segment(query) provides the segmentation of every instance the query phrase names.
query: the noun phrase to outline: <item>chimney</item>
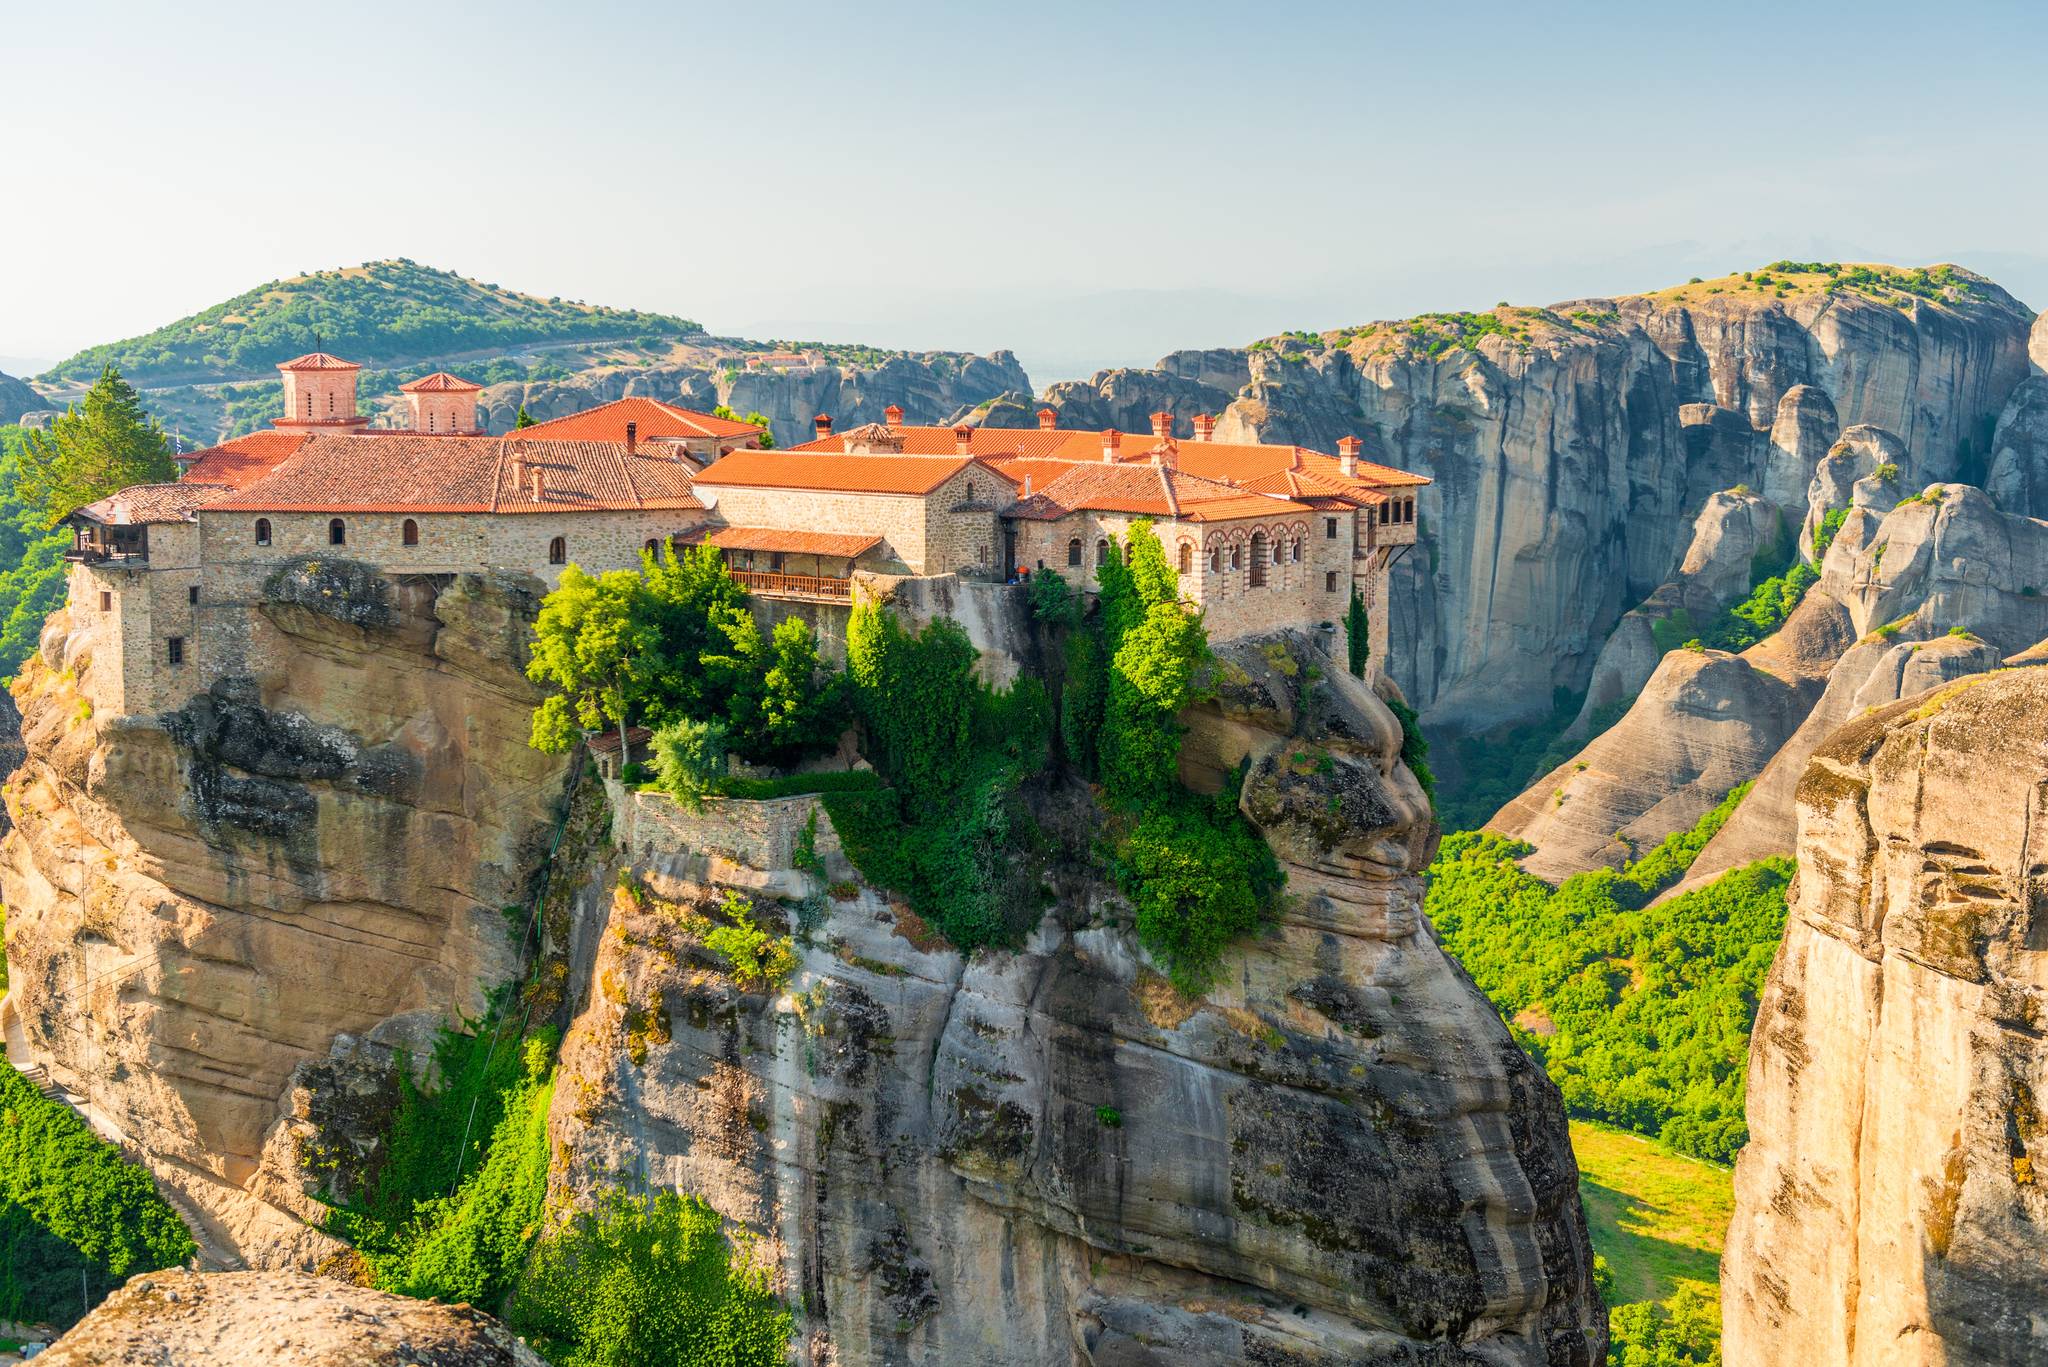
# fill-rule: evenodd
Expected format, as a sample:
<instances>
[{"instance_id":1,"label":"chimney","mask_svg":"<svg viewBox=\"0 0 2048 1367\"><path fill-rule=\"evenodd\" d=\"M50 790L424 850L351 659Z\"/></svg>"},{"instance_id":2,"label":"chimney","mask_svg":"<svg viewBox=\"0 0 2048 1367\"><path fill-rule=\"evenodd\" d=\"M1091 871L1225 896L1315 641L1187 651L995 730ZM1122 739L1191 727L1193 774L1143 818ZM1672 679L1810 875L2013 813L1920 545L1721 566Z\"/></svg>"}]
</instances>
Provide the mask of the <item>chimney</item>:
<instances>
[{"instance_id":1,"label":"chimney","mask_svg":"<svg viewBox=\"0 0 2048 1367\"><path fill-rule=\"evenodd\" d=\"M902 426L904 411L899 405L891 404L884 411L885 424L892 427Z\"/></svg>"},{"instance_id":2,"label":"chimney","mask_svg":"<svg viewBox=\"0 0 2048 1367\"><path fill-rule=\"evenodd\" d=\"M1048 406L1037 411L1036 417L1041 431L1051 431L1056 429L1058 415L1055 409Z\"/></svg>"},{"instance_id":3,"label":"chimney","mask_svg":"<svg viewBox=\"0 0 2048 1367\"><path fill-rule=\"evenodd\" d=\"M969 455L972 434L972 430L968 425L963 424L953 427L953 433L956 443L956 455Z\"/></svg>"},{"instance_id":4,"label":"chimney","mask_svg":"<svg viewBox=\"0 0 2048 1367\"><path fill-rule=\"evenodd\" d=\"M1357 473L1358 455L1362 443L1357 437L1346 437L1339 440L1337 444L1339 455L1340 473L1346 477L1355 477Z\"/></svg>"},{"instance_id":5,"label":"chimney","mask_svg":"<svg viewBox=\"0 0 2048 1367\"><path fill-rule=\"evenodd\" d=\"M526 483L526 463L523 457L514 456L511 467L511 483L515 490Z\"/></svg>"},{"instance_id":6,"label":"chimney","mask_svg":"<svg viewBox=\"0 0 2048 1367\"><path fill-rule=\"evenodd\" d=\"M546 477L544 469L537 465L531 469L531 494L534 501L539 502L545 501L546 493Z\"/></svg>"},{"instance_id":7,"label":"chimney","mask_svg":"<svg viewBox=\"0 0 2048 1367\"><path fill-rule=\"evenodd\" d=\"M628 455L636 453L637 443L637 422L629 420L625 426L625 443Z\"/></svg>"},{"instance_id":8,"label":"chimney","mask_svg":"<svg viewBox=\"0 0 2048 1367\"><path fill-rule=\"evenodd\" d=\"M1172 426L1172 418L1169 412L1163 410L1151 413L1150 417L1153 437L1162 439L1170 435Z\"/></svg>"},{"instance_id":9,"label":"chimney","mask_svg":"<svg viewBox=\"0 0 2048 1367\"><path fill-rule=\"evenodd\" d=\"M1116 428L1105 429L1102 436L1103 446L1102 461L1113 463L1117 460L1121 434Z\"/></svg>"},{"instance_id":10,"label":"chimney","mask_svg":"<svg viewBox=\"0 0 2048 1367\"><path fill-rule=\"evenodd\" d=\"M1212 441L1215 423L1214 415L1204 413L1196 416L1193 420L1194 436L1195 440L1203 442Z\"/></svg>"},{"instance_id":11,"label":"chimney","mask_svg":"<svg viewBox=\"0 0 2048 1367\"><path fill-rule=\"evenodd\" d=\"M814 417L814 422L817 438L822 439L831 437L833 421L830 415L824 414L819 414Z\"/></svg>"}]
</instances>

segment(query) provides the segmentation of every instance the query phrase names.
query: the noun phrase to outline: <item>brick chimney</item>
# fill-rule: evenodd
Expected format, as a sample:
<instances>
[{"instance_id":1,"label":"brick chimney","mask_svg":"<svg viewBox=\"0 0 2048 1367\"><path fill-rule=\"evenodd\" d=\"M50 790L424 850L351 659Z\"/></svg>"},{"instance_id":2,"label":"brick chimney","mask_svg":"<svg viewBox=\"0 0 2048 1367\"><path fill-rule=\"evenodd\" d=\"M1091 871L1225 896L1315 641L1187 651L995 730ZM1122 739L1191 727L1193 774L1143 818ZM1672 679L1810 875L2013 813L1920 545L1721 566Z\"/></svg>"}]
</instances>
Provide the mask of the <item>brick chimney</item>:
<instances>
[{"instance_id":1,"label":"brick chimney","mask_svg":"<svg viewBox=\"0 0 2048 1367\"><path fill-rule=\"evenodd\" d=\"M1056 429L1058 417L1057 411L1049 406L1037 411L1036 417L1041 431L1051 431Z\"/></svg>"},{"instance_id":2,"label":"brick chimney","mask_svg":"<svg viewBox=\"0 0 2048 1367\"><path fill-rule=\"evenodd\" d=\"M546 495L546 474L544 469L537 465L530 470L530 483L532 499L537 502L545 501Z\"/></svg>"},{"instance_id":3,"label":"brick chimney","mask_svg":"<svg viewBox=\"0 0 2048 1367\"><path fill-rule=\"evenodd\" d=\"M830 437L832 433L833 420L829 414L819 414L814 417L814 424L817 438L822 439Z\"/></svg>"},{"instance_id":4,"label":"brick chimney","mask_svg":"<svg viewBox=\"0 0 2048 1367\"><path fill-rule=\"evenodd\" d=\"M1358 457L1362 443L1359 438L1348 436L1337 441L1339 456L1340 472L1346 477L1355 477L1357 473Z\"/></svg>"},{"instance_id":5,"label":"brick chimney","mask_svg":"<svg viewBox=\"0 0 2048 1367\"><path fill-rule=\"evenodd\" d=\"M628 455L635 454L637 447L637 422L629 420L625 426L625 444Z\"/></svg>"},{"instance_id":6,"label":"brick chimney","mask_svg":"<svg viewBox=\"0 0 2048 1367\"><path fill-rule=\"evenodd\" d=\"M956 455L969 455L971 442L972 430L969 426L963 424L953 427L953 433L956 444Z\"/></svg>"},{"instance_id":7,"label":"brick chimney","mask_svg":"<svg viewBox=\"0 0 2048 1367\"><path fill-rule=\"evenodd\" d=\"M884 409L885 424L892 427L901 427L905 411L898 405L892 404Z\"/></svg>"},{"instance_id":8,"label":"brick chimney","mask_svg":"<svg viewBox=\"0 0 2048 1367\"><path fill-rule=\"evenodd\" d=\"M1155 438L1164 438L1170 435L1172 426L1172 418L1169 412L1162 410L1150 414L1152 434Z\"/></svg>"},{"instance_id":9,"label":"brick chimney","mask_svg":"<svg viewBox=\"0 0 2048 1367\"><path fill-rule=\"evenodd\" d=\"M1113 463L1117 460L1121 436L1120 432L1114 428L1104 430L1102 438L1103 446L1102 461Z\"/></svg>"},{"instance_id":10,"label":"brick chimney","mask_svg":"<svg viewBox=\"0 0 2048 1367\"><path fill-rule=\"evenodd\" d=\"M1214 415L1205 413L1197 415L1193 420L1194 439L1203 442L1212 441L1216 419Z\"/></svg>"}]
</instances>

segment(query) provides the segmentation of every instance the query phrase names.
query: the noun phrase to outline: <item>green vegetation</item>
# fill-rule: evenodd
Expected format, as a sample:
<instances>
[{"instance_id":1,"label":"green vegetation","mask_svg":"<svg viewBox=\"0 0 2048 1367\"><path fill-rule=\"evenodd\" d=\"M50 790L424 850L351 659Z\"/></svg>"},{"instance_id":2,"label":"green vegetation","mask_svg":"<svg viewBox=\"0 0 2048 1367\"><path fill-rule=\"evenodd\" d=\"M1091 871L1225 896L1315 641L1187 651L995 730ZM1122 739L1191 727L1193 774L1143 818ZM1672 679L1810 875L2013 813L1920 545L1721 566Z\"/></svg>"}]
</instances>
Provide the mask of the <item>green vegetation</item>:
<instances>
[{"instance_id":1,"label":"green vegetation","mask_svg":"<svg viewBox=\"0 0 2048 1367\"><path fill-rule=\"evenodd\" d=\"M728 1237L720 1215L700 1198L664 1191L644 1198L617 1196L578 1216L539 1242L509 1319L555 1367L768 1367L783 1362L794 1321L771 1293L768 1269L758 1265L746 1236Z\"/></svg>"},{"instance_id":2,"label":"green vegetation","mask_svg":"<svg viewBox=\"0 0 2048 1367\"><path fill-rule=\"evenodd\" d=\"M1633 695L1613 701L1592 712L1586 732L1569 741L1563 736L1583 706L1584 695L1556 688L1550 713L1534 723L1512 723L1483 732L1439 737L1437 745L1448 754L1447 775L1455 776L1438 796L1439 819L1446 830L1477 829L1536 780L1559 766L1625 716L1635 700Z\"/></svg>"},{"instance_id":3,"label":"green vegetation","mask_svg":"<svg viewBox=\"0 0 2048 1367\"><path fill-rule=\"evenodd\" d=\"M1740 652L1779 631L1811 586L1819 580L1819 571L1794 552L1779 571L1772 573L1768 567L1782 556L1782 547L1773 547L1759 553L1752 565L1752 590L1747 598L1723 611L1702 627L1682 608L1650 624L1653 638L1662 653L1683 647ZM1822 532L1830 541L1842 522L1836 518L1831 529L1825 520L1816 533L1816 549L1823 550Z\"/></svg>"},{"instance_id":4,"label":"green vegetation","mask_svg":"<svg viewBox=\"0 0 2048 1367\"><path fill-rule=\"evenodd\" d=\"M1654 1136L1695 1156L1727 1161L1747 1138L1741 1111L1748 1037L1762 983L1782 929L1791 861L1772 858L1725 874L1711 885L1654 906L1644 904L1678 878L1744 795L1740 788L1690 831L1679 833L1622 870L1600 869L1574 876L1553 889L1514 863L1530 847L1498 836L1473 831L1446 838L1431 872L1426 907L1444 942L1501 1011L1517 1037L1560 1086L1570 1112Z\"/></svg>"},{"instance_id":5,"label":"green vegetation","mask_svg":"<svg viewBox=\"0 0 2048 1367\"><path fill-rule=\"evenodd\" d=\"M246 376L318 347L367 365L478 350L510 350L541 343L622 338L635 333L689 334L702 331L696 323L675 317L535 298L400 259L274 281L145 335L84 350L48 371L52 379L84 381L111 364L141 382L160 383Z\"/></svg>"},{"instance_id":6,"label":"green vegetation","mask_svg":"<svg viewBox=\"0 0 2048 1367\"><path fill-rule=\"evenodd\" d=\"M532 418L523 402L517 409L513 426L513 430L522 430L537 425L536 420Z\"/></svg>"},{"instance_id":7,"label":"green vegetation","mask_svg":"<svg viewBox=\"0 0 2048 1367\"><path fill-rule=\"evenodd\" d=\"M1370 657L1369 620L1368 610L1360 592L1354 583L1346 613L1347 666L1354 677L1363 677L1366 665Z\"/></svg>"},{"instance_id":8,"label":"green vegetation","mask_svg":"<svg viewBox=\"0 0 2048 1367\"><path fill-rule=\"evenodd\" d=\"M1817 564L1823 560L1836 537L1845 523L1850 509L1846 506L1841 508L1833 509L1826 513L1814 531L1812 561Z\"/></svg>"},{"instance_id":9,"label":"green vegetation","mask_svg":"<svg viewBox=\"0 0 2048 1367\"><path fill-rule=\"evenodd\" d=\"M1657 1142L1588 1122L1573 1121L1571 1141L1580 1169L1580 1190L1610 1312L1610 1363L1617 1367L1701 1367L1718 1363L1719 1316L1718 1263L1733 1205L1731 1173L1727 1168L1675 1153Z\"/></svg>"},{"instance_id":10,"label":"green vegetation","mask_svg":"<svg viewBox=\"0 0 2048 1367\"><path fill-rule=\"evenodd\" d=\"M46 528L41 509L24 505L17 490L19 475L18 459L29 433L18 427L0 427L0 511L0 567L0 677L10 678L36 648L46 616L63 604L66 581L66 562L61 558L72 542L68 530Z\"/></svg>"},{"instance_id":11,"label":"green vegetation","mask_svg":"<svg viewBox=\"0 0 2048 1367\"><path fill-rule=\"evenodd\" d=\"M177 1214L158 1194L150 1174L101 1140L71 1108L46 1098L10 1065L0 1060L0 1319L70 1325L130 1275L179 1265L196 1254L197 1246Z\"/></svg>"},{"instance_id":12,"label":"green vegetation","mask_svg":"<svg viewBox=\"0 0 2048 1367\"><path fill-rule=\"evenodd\" d=\"M712 411L713 416L732 421L743 421L760 429L760 449L773 450L776 446L770 418L758 411L750 411L742 418L729 406L721 404L714 407Z\"/></svg>"},{"instance_id":13,"label":"green vegetation","mask_svg":"<svg viewBox=\"0 0 2048 1367\"><path fill-rule=\"evenodd\" d=\"M658 556L644 552L642 571L618 570L594 577L571 564L541 606L527 676L553 690L533 716L531 744L547 752L566 751L584 732L616 727L623 741L628 721L644 721L665 738L656 749L678 759L684 738L674 729L685 724L701 729L687 739L696 769L675 769L676 792L694 801L718 775L714 759L726 749L752 763L788 763L835 745L849 717L843 678L820 658L813 632L801 619L785 619L765 638L717 549L700 545L679 553L670 545Z\"/></svg>"},{"instance_id":14,"label":"green vegetation","mask_svg":"<svg viewBox=\"0 0 2048 1367\"><path fill-rule=\"evenodd\" d=\"M15 497L39 516L41 527L54 527L73 510L134 484L169 482L178 478L169 443L160 426L146 414L135 390L112 365L105 368L80 403L56 420L47 431L28 431L15 452Z\"/></svg>"},{"instance_id":15,"label":"green vegetation","mask_svg":"<svg viewBox=\"0 0 2048 1367\"><path fill-rule=\"evenodd\" d=\"M728 772L728 733L721 722L682 719L652 732L650 748L656 787L690 810L700 810L705 796L713 792ZM621 773L630 782L633 776Z\"/></svg>"},{"instance_id":16,"label":"green vegetation","mask_svg":"<svg viewBox=\"0 0 2048 1367\"><path fill-rule=\"evenodd\" d=\"M798 968L792 939L776 935L758 923L751 900L729 889L724 894L719 911L724 919L704 932L703 944L725 962L733 977L745 987L776 991Z\"/></svg>"},{"instance_id":17,"label":"green vegetation","mask_svg":"<svg viewBox=\"0 0 2048 1367\"><path fill-rule=\"evenodd\" d=\"M989 688L974 675L976 652L958 623L943 617L914 635L903 630L890 609L864 601L854 607L847 630L848 677L866 738L866 753L888 786L864 791L848 787L826 792L824 802L848 854L870 883L899 892L916 912L962 949L1016 942L1039 911L1030 875L1017 855L1035 836L1018 790L1047 760L1052 710L1043 686L1027 677L1005 692Z\"/></svg>"},{"instance_id":18,"label":"green vegetation","mask_svg":"<svg viewBox=\"0 0 2048 1367\"><path fill-rule=\"evenodd\" d=\"M716 789L717 795L740 799L761 800L800 795L840 792L870 792L881 788L881 780L871 770L802 773L770 779L729 777L720 782Z\"/></svg>"}]
</instances>

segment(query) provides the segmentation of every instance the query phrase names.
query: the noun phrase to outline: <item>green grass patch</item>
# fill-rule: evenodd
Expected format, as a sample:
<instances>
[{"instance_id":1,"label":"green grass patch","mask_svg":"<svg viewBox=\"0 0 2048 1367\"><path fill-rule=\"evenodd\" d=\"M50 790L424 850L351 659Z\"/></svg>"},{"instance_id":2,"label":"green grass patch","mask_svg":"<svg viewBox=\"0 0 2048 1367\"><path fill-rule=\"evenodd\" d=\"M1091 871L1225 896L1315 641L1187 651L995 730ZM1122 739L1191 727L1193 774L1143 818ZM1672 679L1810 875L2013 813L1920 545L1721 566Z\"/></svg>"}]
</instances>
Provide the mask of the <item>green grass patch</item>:
<instances>
[{"instance_id":1,"label":"green grass patch","mask_svg":"<svg viewBox=\"0 0 2048 1367\"><path fill-rule=\"evenodd\" d=\"M1580 1186L1595 1252L1608 1261L1614 1304L1666 1300L1687 1282L1717 1295L1719 1259L1733 1208L1731 1168L1679 1153L1660 1142L1594 1122L1570 1121L1571 1139L1580 1170Z\"/></svg>"}]
</instances>

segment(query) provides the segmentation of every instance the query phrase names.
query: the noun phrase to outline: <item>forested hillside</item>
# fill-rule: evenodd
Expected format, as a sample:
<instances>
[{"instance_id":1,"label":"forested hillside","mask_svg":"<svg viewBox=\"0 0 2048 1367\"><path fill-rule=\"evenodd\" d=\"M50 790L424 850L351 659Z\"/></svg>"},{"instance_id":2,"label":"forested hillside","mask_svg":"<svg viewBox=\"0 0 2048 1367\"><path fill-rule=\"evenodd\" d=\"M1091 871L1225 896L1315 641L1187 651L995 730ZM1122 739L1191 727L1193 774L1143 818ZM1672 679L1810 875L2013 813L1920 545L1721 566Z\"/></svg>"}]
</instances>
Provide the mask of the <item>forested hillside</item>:
<instances>
[{"instance_id":1,"label":"forested hillside","mask_svg":"<svg viewBox=\"0 0 2048 1367\"><path fill-rule=\"evenodd\" d=\"M88 383L110 362L138 386L264 376L272 365L318 347L368 366L457 353L547 343L701 333L698 323L671 316L526 295L399 258L274 281L136 338L88 348L51 369L45 379Z\"/></svg>"},{"instance_id":2,"label":"forested hillside","mask_svg":"<svg viewBox=\"0 0 2048 1367\"><path fill-rule=\"evenodd\" d=\"M36 645L45 617L63 602L66 567L61 555L71 539L68 529L46 530L43 510L24 506L17 488L20 455L27 433L19 427L0 427L0 677L11 677Z\"/></svg>"}]
</instances>

